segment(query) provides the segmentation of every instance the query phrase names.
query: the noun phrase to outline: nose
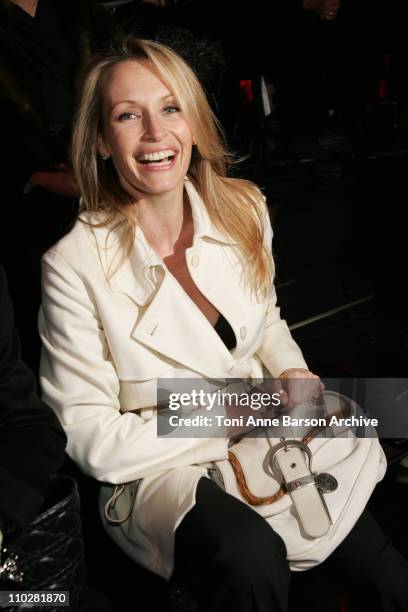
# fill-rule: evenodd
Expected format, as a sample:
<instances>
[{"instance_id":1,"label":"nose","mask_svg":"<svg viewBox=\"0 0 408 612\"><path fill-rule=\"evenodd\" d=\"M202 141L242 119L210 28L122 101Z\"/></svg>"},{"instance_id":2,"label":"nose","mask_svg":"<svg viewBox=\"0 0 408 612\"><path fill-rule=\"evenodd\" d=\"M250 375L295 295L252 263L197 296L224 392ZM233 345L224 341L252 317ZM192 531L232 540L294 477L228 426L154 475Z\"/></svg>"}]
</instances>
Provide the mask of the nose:
<instances>
[{"instance_id":1,"label":"nose","mask_svg":"<svg viewBox=\"0 0 408 612\"><path fill-rule=\"evenodd\" d=\"M146 113L143 118L144 126L145 131L144 136L146 140L156 142L161 140L164 132L162 123L160 118L157 114L151 113Z\"/></svg>"}]
</instances>

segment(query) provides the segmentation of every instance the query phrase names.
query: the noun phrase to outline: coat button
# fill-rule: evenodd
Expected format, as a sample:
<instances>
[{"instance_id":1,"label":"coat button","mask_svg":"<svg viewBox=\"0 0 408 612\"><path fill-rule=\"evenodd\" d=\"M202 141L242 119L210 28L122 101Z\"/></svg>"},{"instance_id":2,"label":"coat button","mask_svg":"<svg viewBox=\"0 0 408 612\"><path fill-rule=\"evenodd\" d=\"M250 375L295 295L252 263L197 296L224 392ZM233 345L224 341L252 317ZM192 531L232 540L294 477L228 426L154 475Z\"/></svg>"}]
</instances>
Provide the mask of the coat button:
<instances>
[{"instance_id":1,"label":"coat button","mask_svg":"<svg viewBox=\"0 0 408 612\"><path fill-rule=\"evenodd\" d=\"M191 264L193 267L197 267L199 263L199 256L198 254L194 254L191 258Z\"/></svg>"},{"instance_id":2,"label":"coat button","mask_svg":"<svg viewBox=\"0 0 408 612\"><path fill-rule=\"evenodd\" d=\"M241 327L240 330L240 336L241 340L245 340L247 332L246 327Z\"/></svg>"}]
</instances>

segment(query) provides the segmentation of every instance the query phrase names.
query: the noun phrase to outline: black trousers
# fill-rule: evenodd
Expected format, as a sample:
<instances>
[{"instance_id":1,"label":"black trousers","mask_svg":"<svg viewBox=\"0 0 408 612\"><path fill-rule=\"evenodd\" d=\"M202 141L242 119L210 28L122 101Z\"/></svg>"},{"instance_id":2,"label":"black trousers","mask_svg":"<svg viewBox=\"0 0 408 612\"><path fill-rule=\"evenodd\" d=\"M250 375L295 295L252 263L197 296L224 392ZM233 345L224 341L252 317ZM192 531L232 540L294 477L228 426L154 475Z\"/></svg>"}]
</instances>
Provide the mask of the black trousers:
<instances>
[{"instance_id":1,"label":"black trousers","mask_svg":"<svg viewBox=\"0 0 408 612\"><path fill-rule=\"evenodd\" d=\"M291 574L286 557L286 549L282 539L263 518L246 505L224 491L207 478L201 478L197 487L196 504L186 515L176 531L175 542L175 566L173 577L180 575L190 588L202 612L286 612L288 604L288 594ZM369 511L365 510L350 534L321 567L330 565L339 581L348 586L355 586L355 593L360 594L361 610L388 612L408 612L408 563L385 536Z\"/></svg>"}]
</instances>

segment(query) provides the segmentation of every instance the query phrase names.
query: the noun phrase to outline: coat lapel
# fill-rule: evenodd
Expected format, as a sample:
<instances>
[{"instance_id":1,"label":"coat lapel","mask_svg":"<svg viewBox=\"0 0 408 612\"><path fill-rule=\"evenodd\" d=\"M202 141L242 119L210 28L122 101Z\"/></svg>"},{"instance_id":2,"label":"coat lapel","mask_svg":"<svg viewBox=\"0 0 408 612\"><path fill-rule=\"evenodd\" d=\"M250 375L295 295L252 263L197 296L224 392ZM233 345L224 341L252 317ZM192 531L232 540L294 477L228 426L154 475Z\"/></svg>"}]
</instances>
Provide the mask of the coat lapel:
<instances>
[{"instance_id":1,"label":"coat lapel","mask_svg":"<svg viewBox=\"0 0 408 612\"><path fill-rule=\"evenodd\" d=\"M159 289L146 311L134 328L131 335L136 340L158 353L186 367L206 376L213 377L219 376L220 372L225 373L235 366L235 361L207 319L169 272L165 272Z\"/></svg>"},{"instance_id":2,"label":"coat lapel","mask_svg":"<svg viewBox=\"0 0 408 612\"><path fill-rule=\"evenodd\" d=\"M237 363L205 316L171 274L147 242L141 230L137 228L133 249L129 257L118 267L120 255L120 229L114 229L109 235L107 228L94 228L93 232L97 243L100 260L107 279L112 269L117 269L110 279L109 284L112 291L126 294L135 304L135 324L130 334L133 339L167 358L208 377L225 376L234 369ZM234 243L211 224L203 202L191 182L186 180L185 185L192 208L194 224L194 245L186 251L187 261L200 262L194 267L189 265L191 275L198 288L229 322L238 338L244 315L239 299L233 299L242 292L239 277L232 263L224 251L233 248Z\"/></svg>"},{"instance_id":3,"label":"coat lapel","mask_svg":"<svg viewBox=\"0 0 408 612\"><path fill-rule=\"evenodd\" d=\"M145 306L151 299L157 288L154 279L153 269L157 266L161 267L162 263L145 239L142 231L137 227L132 250L128 257L123 257L122 245L124 226L119 226L115 221L109 226L101 225L103 218L100 213L89 214L84 215L92 239L96 247L99 259L106 281L113 292L126 294L137 306Z\"/></svg>"}]
</instances>

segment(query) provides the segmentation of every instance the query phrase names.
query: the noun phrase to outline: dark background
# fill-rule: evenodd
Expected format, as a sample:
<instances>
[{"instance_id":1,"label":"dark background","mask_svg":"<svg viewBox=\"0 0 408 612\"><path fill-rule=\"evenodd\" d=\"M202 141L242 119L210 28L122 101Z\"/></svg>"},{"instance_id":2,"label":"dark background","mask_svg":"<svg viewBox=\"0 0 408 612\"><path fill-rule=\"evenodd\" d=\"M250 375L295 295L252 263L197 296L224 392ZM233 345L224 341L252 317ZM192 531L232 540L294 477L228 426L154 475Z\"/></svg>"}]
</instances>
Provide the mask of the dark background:
<instances>
[{"instance_id":1,"label":"dark background","mask_svg":"<svg viewBox=\"0 0 408 612\"><path fill-rule=\"evenodd\" d=\"M324 377L406 377L408 358L406 223L408 158L407 5L403 0L343 0L336 19L329 22L305 11L300 0L235 2L208 0L179 1L163 7L141 2L101 2L125 31L165 42L186 57L202 79L215 112L225 128L228 145L240 163L233 166L232 174L254 180L267 196L274 232L273 248L277 272L276 283L280 307L302 349L310 369ZM107 594L115 608L145 610L170 610L168 584L135 565L112 544L102 530L96 510L97 484L86 478L67 460L64 470L75 475L80 485L85 542L88 556L88 584ZM24 274L37 278L40 253L68 229L77 209L66 201L57 212L53 202L46 202L47 219L57 219L57 224L43 225L29 264L7 266L25 358L35 370L38 364L38 337L32 332L39 301L37 294L24 295ZM408 555L406 520L408 470L401 467L397 461L408 452L405 441L383 441L391 466L384 481L378 486L369 505L401 551ZM347 598L317 571L295 577L292 609L345 610ZM19 219L19 230L37 240L30 216ZM9 235L4 223L1 242L18 244L22 234ZM173 602L179 598L179 609L189 609L187 600L173 591ZM261 89L266 87L271 113L267 112ZM315 592L326 594L317 602Z\"/></svg>"}]
</instances>

